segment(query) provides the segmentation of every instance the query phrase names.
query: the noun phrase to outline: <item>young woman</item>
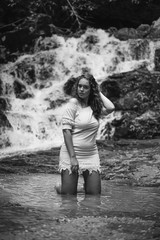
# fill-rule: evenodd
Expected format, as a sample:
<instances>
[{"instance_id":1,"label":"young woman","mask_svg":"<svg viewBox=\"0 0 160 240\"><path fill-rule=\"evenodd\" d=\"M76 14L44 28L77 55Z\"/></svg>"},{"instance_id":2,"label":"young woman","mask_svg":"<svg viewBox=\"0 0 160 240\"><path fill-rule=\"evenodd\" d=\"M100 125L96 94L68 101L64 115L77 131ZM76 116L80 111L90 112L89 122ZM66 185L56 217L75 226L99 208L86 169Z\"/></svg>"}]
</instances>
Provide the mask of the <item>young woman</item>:
<instances>
[{"instance_id":1,"label":"young woman","mask_svg":"<svg viewBox=\"0 0 160 240\"><path fill-rule=\"evenodd\" d=\"M76 194L77 190L78 180L79 174L82 174L84 179L84 189L86 194L101 194L100 164L100 160L98 151L96 143L96 137L99 125L99 120L104 106L110 112L114 110L114 104L99 91L98 85L95 79L92 75L88 74L84 74L77 78L73 78L68 81L64 86L64 91L72 96L67 105L64 113L62 119L62 125L64 140L60 152L60 156L59 167L61 174L61 187L57 188L57 193L68 194Z\"/></svg>"}]
</instances>

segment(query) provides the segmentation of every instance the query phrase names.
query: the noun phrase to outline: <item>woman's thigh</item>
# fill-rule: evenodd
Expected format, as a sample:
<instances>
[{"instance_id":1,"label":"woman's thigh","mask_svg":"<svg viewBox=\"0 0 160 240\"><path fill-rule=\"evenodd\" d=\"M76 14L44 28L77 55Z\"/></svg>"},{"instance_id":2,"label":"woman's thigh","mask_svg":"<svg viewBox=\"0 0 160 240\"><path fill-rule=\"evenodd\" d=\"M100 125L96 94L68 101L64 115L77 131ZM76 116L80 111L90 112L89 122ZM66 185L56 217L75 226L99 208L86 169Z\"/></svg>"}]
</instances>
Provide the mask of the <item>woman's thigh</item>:
<instances>
[{"instance_id":1,"label":"woman's thigh","mask_svg":"<svg viewBox=\"0 0 160 240\"><path fill-rule=\"evenodd\" d=\"M61 186L61 193L64 194L77 194L77 190L78 178L78 172L73 173L69 174L69 170L62 170L61 177L61 181L62 185Z\"/></svg>"},{"instance_id":2,"label":"woman's thigh","mask_svg":"<svg viewBox=\"0 0 160 240\"><path fill-rule=\"evenodd\" d=\"M84 185L85 189L85 193L88 194L94 194L92 195L100 194L101 192L101 182L100 173L97 171L92 171L92 173L89 173L88 169L87 171L83 172L84 181L85 183Z\"/></svg>"}]
</instances>

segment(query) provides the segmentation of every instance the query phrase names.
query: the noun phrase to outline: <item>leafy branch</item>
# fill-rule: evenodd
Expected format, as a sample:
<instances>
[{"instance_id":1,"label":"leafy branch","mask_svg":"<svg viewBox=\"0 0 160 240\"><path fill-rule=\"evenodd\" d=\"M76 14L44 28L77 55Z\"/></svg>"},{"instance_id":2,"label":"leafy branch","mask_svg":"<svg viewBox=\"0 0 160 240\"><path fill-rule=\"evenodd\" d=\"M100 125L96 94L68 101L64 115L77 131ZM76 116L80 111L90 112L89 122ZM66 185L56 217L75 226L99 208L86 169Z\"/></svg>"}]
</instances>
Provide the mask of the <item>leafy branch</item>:
<instances>
[{"instance_id":1,"label":"leafy branch","mask_svg":"<svg viewBox=\"0 0 160 240\"><path fill-rule=\"evenodd\" d=\"M68 4L71 9L72 14L70 15L74 15L76 19L75 22L79 23L78 24L79 29L80 29L82 24L80 20L85 21L87 21L85 19L78 15L78 14L74 7L70 2L69 0L66 0Z\"/></svg>"}]
</instances>

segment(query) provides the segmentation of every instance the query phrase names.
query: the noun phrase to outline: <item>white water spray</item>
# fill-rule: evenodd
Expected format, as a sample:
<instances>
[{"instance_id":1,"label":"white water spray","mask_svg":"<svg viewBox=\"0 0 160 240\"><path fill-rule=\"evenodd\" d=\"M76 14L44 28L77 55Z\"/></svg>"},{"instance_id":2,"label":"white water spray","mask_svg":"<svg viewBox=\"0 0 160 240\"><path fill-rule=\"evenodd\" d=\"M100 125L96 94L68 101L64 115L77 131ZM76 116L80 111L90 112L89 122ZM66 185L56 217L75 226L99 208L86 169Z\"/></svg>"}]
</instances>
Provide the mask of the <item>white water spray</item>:
<instances>
[{"instance_id":1,"label":"white water spray","mask_svg":"<svg viewBox=\"0 0 160 240\"><path fill-rule=\"evenodd\" d=\"M5 146L0 150L3 156L6 152L25 151L30 151L60 146L62 142L61 122L61 118L67 98L62 91L63 84L70 76L77 76L87 69L92 73L99 83L105 80L107 76L116 73L131 71L145 65L150 70L154 70L154 43L148 40L135 40L121 41L113 37L109 37L108 33L100 29L88 29L85 33L78 38L65 38L61 36L54 35L50 38L50 42L56 43L58 48L38 52L32 55L25 55L21 57L15 62L6 65L0 73L0 77L2 82L2 94L10 107L4 112L13 129L3 129L0 140L4 143L10 143L8 147L4 144L0 144ZM104 126L113 119L120 116L113 114L102 121L98 135L99 138L104 138ZM24 87L25 91L23 93L26 97L22 97L22 88L20 93L21 97L16 94L14 83L17 82ZM29 73L31 70L34 74L34 82L32 77ZM112 129L110 134L114 135L114 129Z\"/></svg>"}]
</instances>

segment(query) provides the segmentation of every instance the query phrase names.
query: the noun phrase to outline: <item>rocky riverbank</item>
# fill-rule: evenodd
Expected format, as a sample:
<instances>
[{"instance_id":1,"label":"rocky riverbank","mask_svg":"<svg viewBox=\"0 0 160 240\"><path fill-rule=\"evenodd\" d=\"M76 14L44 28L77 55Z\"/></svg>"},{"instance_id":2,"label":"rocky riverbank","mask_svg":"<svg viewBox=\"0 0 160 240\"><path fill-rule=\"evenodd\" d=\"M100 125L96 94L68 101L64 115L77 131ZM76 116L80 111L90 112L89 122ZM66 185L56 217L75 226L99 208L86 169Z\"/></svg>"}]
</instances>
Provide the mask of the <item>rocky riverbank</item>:
<instances>
[{"instance_id":1,"label":"rocky riverbank","mask_svg":"<svg viewBox=\"0 0 160 240\"><path fill-rule=\"evenodd\" d=\"M160 139L153 139L151 140L128 140L106 141L99 141L98 146L101 160L102 170L102 180L121 182L131 185L142 186L160 186ZM20 154L13 156L7 157L0 160L0 173L3 174L11 174L9 173L18 174L41 173L49 173L51 174L58 173L58 164L59 148L53 148L53 149L44 151L40 151L32 153L24 154Z\"/></svg>"}]
</instances>

